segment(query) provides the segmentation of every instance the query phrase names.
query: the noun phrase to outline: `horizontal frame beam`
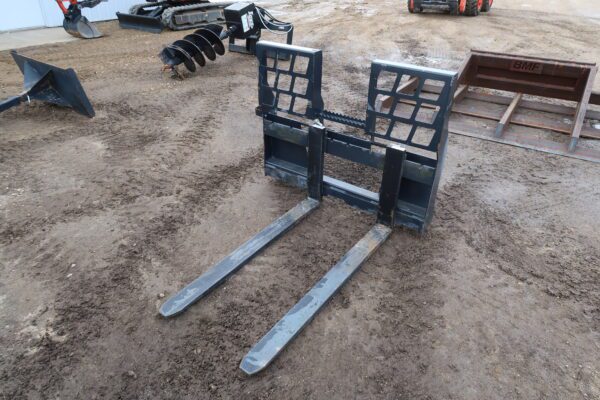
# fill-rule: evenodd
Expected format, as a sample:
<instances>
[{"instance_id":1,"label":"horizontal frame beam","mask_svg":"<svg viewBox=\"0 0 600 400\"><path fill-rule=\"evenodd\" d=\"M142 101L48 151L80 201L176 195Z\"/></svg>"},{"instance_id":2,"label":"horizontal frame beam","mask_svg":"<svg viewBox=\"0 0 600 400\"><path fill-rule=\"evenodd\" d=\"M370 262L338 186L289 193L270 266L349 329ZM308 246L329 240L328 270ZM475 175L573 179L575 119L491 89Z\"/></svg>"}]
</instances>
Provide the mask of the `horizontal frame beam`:
<instances>
[{"instance_id":1,"label":"horizontal frame beam","mask_svg":"<svg viewBox=\"0 0 600 400\"><path fill-rule=\"evenodd\" d=\"M511 124L540 129L544 129L563 134L571 135L572 131L572 126L568 124L563 124L559 122L555 124L551 124L541 120L535 120L525 116L512 115ZM519 104L519 108L570 116L571 118L576 113L576 108L560 105L524 100L522 98ZM509 97L482 93L470 92L463 97L465 98L495 104L511 106L510 105L514 99ZM474 111L472 107L468 107L459 103L454 104L452 112L458 114L497 121L501 121L502 118L481 110ZM584 125L581 130L581 138L600 139L600 132ZM595 119L600 119L600 112L588 109L586 118ZM436 88L431 85L425 88L427 92L437 93ZM402 103L409 104L415 103L405 99Z\"/></svg>"},{"instance_id":2,"label":"horizontal frame beam","mask_svg":"<svg viewBox=\"0 0 600 400\"><path fill-rule=\"evenodd\" d=\"M554 104L531 100L522 100L520 108L564 115L573 116L576 111L576 107L572 107L560 104ZM497 94L474 92L476 91L468 91L463 98L482 101L502 105L509 105L513 99L512 97ZM440 87L434 85L426 84L423 89L424 91L436 94L440 94ZM586 119L600 119L600 111L592 110L588 109L586 113Z\"/></svg>"},{"instance_id":3,"label":"horizontal frame beam","mask_svg":"<svg viewBox=\"0 0 600 400\"><path fill-rule=\"evenodd\" d=\"M379 194L337 179L327 176L323 176L323 190L325 195L338 198L350 205L372 213L377 213L379 204ZM265 174L280 180L290 185L300 188L307 188L307 176L306 168L301 168L294 164L281 160L270 159L265 164ZM425 224L426 212L424 208L405 202L399 200L395 215L395 224L404 226L421 232Z\"/></svg>"},{"instance_id":4,"label":"horizontal frame beam","mask_svg":"<svg viewBox=\"0 0 600 400\"><path fill-rule=\"evenodd\" d=\"M568 151L568 144L565 144L550 140L536 139L529 139L522 134L514 133L506 133L500 138L489 135L483 134L476 130L474 131L464 126L455 123L450 125L450 132L454 134L481 139L531 150L592 162L596 163L600 163L600 151L584 148L580 146L573 151Z\"/></svg>"},{"instance_id":5,"label":"horizontal frame beam","mask_svg":"<svg viewBox=\"0 0 600 400\"><path fill-rule=\"evenodd\" d=\"M383 170L385 157L384 153L377 152L370 150L370 141L357 138L351 138L356 142L354 143L348 140L341 140L345 135L337 133L332 136L332 132L328 131L326 141L325 152L329 154L378 169ZM308 147L308 132L302 129L294 128L274 122L265 122L264 127L264 134L268 136L301 146ZM435 168L424 165L410 160L406 160L403 171L403 178L428 185L432 184L435 177Z\"/></svg>"}]
</instances>

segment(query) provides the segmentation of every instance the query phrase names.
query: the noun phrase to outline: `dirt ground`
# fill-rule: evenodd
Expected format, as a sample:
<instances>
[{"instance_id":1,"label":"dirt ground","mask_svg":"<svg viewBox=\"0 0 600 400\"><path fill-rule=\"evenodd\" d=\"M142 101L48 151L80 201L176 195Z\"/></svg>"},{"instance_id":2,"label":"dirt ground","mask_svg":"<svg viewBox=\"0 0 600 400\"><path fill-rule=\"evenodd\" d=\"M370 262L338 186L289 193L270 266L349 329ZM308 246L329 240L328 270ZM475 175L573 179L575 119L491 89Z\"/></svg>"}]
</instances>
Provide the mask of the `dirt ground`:
<instances>
[{"instance_id":1,"label":"dirt ground","mask_svg":"<svg viewBox=\"0 0 600 400\"><path fill-rule=\"evenodd\" d=\"M432 226L424 238L400 228L266 372L247 378L237 367L248 350L372 225L375 217L328 198L315 213L263 253L220 288L175 320L163 320L157 311L161 302L304 197L303 191L290 188L263 176L261 120L255 116L257 64L252 57L229 53L182 82L162 75L157 53L182 33L151 34L119 29L116 22L99 24L106 38L26 48L21 53L59 66L75 68L97 112L94 120L42 103L21 106L0 115L0 392L3 399L505 399L600 399L600 165L452 135ZM402 0L268 2L279 18L296 23L296 44L324 49L324 98L327 109L364 116L370 61L376 58L456 69L469 47L600 63L600 5L589 1L497 0L491 13L477 18L460 18L437 14L409 15ZM0 52L0 98L18 93L23 78L7 52Z\"/></svg>"}]
</instances>

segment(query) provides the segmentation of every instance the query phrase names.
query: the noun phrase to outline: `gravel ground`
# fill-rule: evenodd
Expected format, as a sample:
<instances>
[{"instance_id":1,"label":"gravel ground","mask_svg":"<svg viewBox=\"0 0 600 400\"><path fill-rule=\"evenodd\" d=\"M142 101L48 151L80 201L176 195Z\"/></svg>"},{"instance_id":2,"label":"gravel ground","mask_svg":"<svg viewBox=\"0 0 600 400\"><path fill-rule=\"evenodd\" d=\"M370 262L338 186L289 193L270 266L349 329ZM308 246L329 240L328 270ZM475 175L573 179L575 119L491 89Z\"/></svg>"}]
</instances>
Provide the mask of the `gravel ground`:
<instances>
[{"instance_id":1,"label":"gravel ground","mask_svg":"<svg viewBox=\"0 0 600 400\"><path fill-rule=\"evenodd\" d=\"M99 24L106 38L25 48L21 53L58 66L75 68L98 114L90 120L69 111L35 102L3 113L0 120L0 396L5 399L480 399L600 399L600 165L452 135L434 221L425 237L399 228L362 269L266 371L249 379L237 367L248 349L371 227L375 218L332 199L209 296L177 319L163 320L156 312L161 302L304 197L304 193L262 176L262 122L255 116L257 64L252 57L229 53L181 82L163 75L156 53L182 33L151 34L119 29L116 22ZM469 48L599 62L600 6L587 1L497 0L491 13L473 19L437 14L409 15L403 1L279 1L266 4L282 19L296 23L296 44L324 49L324 97L326 108L361 117L365 109L370 60L378 58L456 70ZM0 52L0 98L18 93L23 78L7 52ZM339 171L360 180L362 170Z\"/></svg>"}]
</instances>

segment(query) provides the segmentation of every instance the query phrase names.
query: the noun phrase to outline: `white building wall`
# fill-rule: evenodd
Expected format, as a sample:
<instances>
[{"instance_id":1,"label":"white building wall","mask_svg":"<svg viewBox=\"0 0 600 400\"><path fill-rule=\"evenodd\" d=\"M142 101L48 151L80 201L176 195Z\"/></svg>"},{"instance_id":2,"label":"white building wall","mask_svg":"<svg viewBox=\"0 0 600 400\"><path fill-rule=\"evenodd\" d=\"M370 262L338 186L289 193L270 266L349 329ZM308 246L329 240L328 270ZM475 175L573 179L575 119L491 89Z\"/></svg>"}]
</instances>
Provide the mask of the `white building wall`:
<instances>
[{"instance_id":1,"label":"white building wall","mask_svg":"<svg viewBox=\"0 0 600 400\"><path fill-rule=\"evenodd\" d=\"M62 26L63 20L63 15L55 0L0 0L0 31L5 31L46 26L49 27ZM144 3L146 0L109 0L100 4L93 8L87 8L83 9L83 14L92 21L99 21L116 19L116 11L127 12L132 5L137 4Z\"/></svg>"},{"instance_id":2,"label":"white building wall","mask_svg":"<svg viewBox=\"0 0 600 400\"><path fill-rule=\"evenodd\" d=\"M0 0L0 31L5 31L10 30L21 29L25 27L42 26L44 25L44 20L42 12L39 6L39 0ZM59 7L55 4L57 8Z\"/></svg>"}]
</instances>

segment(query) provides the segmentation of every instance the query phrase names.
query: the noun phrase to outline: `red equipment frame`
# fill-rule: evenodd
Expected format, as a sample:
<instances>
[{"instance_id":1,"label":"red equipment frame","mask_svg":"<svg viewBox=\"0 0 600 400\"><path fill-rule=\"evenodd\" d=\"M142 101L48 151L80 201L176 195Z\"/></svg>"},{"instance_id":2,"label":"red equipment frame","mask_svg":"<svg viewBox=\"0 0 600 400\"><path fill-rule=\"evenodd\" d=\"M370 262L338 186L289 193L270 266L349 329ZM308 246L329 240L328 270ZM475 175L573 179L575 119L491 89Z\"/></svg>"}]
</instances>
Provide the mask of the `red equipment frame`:
<instances>
[{"instance_id":1,"label":"red equipment frame","mask_svg":"<svg viewBox=\"0 0 600 400\"><path fill-rule=\"evenodd\" d=\"M65 1L66 1L71 5L75 6L78 4L77 0L59 0L55 0L61 9L61 10L65 15L68 14L69 10L68 9L64 4Z\"/></svg>"}]
</instances>

